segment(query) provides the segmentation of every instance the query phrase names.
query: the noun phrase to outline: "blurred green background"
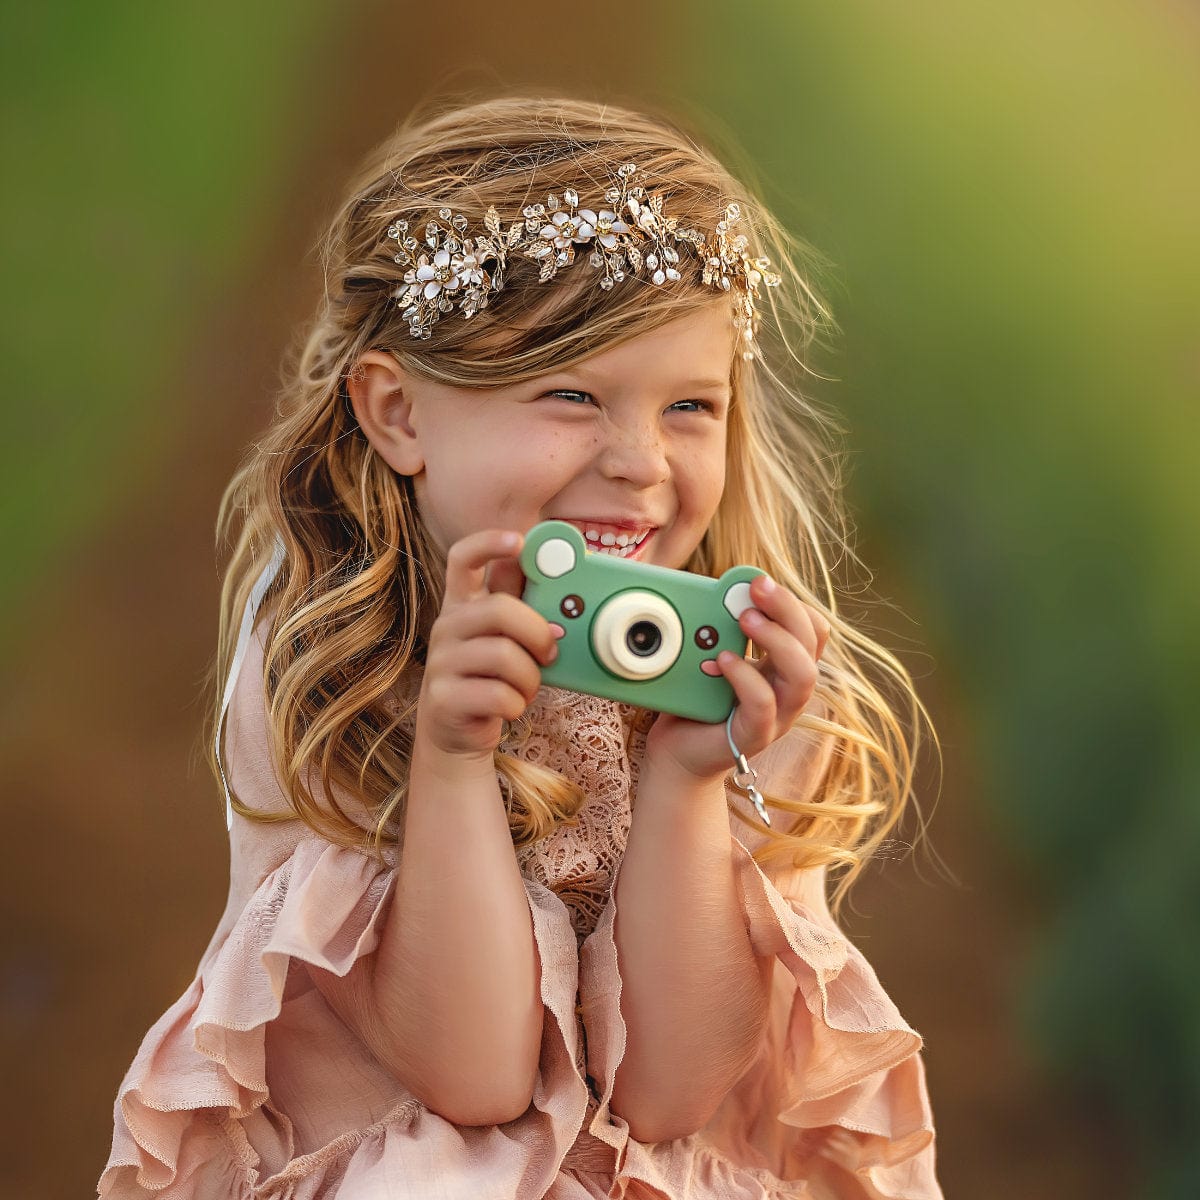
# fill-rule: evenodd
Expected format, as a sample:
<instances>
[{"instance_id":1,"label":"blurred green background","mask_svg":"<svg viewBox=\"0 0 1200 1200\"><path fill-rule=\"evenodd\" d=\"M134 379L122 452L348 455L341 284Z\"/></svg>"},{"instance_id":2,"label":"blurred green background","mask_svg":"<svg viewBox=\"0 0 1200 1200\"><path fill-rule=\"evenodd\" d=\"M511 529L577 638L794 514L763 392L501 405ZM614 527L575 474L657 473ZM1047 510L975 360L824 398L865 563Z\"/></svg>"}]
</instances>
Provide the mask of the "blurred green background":
<instances>
[{"instance_id":1,"label":"blurred green background","mask_svg":"<svg viewBox=\"0 0 1200 1200\"><path fill-rule=\"evenodd\" d=\"M907 1017L922 1034L939 1133L939 1172L948 1197L1175 1199L1200 1195L1200 653L1197 468L1200 365L1200 16L1182 0L1014 0L1007 3L769 0L739 8L698 0L622 10L457 4L452 14L407 4L213 0L209 5L6 5L3 63L4 430L0 492L7 569L2 604L6 859L0 997L6 1090L0 1196L87 1195L107 1155L112 1097L144 1031L188 983L224 902L225 836L214 786L195 760L204 672L215 644L217 588L212 529L222 485L269 413L281 353L319 294L313 245L351 167L420 99L449 88L527 85L677 111L752 169L784 221L832 261L823 283L843 331L816 396L845 415L859 552L874 572L876 631L913 670L944 741L945 776L927 759L922 785L935 846L958 880L906 859L881 863L858 888L847 925Z\"/></svg>"}]
</instances>

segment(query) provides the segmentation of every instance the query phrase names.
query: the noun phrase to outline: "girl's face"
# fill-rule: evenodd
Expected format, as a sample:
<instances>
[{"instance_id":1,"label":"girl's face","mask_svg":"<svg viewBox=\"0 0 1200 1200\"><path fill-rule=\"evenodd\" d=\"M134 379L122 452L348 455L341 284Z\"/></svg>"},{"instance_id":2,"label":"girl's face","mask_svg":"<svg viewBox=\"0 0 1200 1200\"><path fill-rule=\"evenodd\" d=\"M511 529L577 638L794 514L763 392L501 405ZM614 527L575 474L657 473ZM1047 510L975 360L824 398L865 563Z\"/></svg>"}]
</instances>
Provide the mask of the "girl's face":
<instances>
[{"instance_id":1,"label":"girl's face","mask_svg":"<svg viewBox=\"0 0 1200 1200\"><path fill-rule=\"evenodd\" d=\"M595 548L668 567L682 568L699 544L722 497L735 333L727 304L717 303L552 373L525 382L482 391L452 387L404 374L400 388L408 420L400 422L403 454L383 456L402 473L412 475L420 514L443 553L464 535L490 527L526 532L540 520L557 518L575 525Z\"/></svg>"}]
</instances>

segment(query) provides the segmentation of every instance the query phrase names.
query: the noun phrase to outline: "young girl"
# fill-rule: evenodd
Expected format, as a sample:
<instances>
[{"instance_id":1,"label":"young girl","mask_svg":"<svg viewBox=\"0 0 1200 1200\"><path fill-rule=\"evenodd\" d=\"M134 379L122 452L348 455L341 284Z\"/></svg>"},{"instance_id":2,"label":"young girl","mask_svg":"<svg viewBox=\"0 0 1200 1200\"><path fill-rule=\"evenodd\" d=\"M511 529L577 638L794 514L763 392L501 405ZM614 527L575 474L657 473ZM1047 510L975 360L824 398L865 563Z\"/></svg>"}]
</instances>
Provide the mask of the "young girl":
<instances>
[{"instance_id":1,"label":"young girl","mask_svg":"<svg viewBox=\"0 0 1200 1200\"><path fill-rule=\"evenodd\" d=\"M840 617L829 558L847 553L826 421L800 397L795 377L822 312L772 218L708 152L672 126L625 110L565 100L507 99L451 109L408 123L370 158L333 222L324 246L326 291L273 425L232 482L222 519L237 535L222 600L215 764L230 801L232 880L227 908L190 989L150 1031L120 1089L102 1195L290 1200L679 1198L936 1197L932 1125L916 1035L826 908L826 868L840 872L836 901L895 824L909 795L920 705L900 663ZM596 551L713 576L740 562L763 568L741 621L755 654L717 657L738 703L729 729L540 685L540 669L556 658L555 626L520 600L523 535L549 517L572 522ZM752 806L734 752L751 758L770 824Z\"/></svg>"}]
</instances>

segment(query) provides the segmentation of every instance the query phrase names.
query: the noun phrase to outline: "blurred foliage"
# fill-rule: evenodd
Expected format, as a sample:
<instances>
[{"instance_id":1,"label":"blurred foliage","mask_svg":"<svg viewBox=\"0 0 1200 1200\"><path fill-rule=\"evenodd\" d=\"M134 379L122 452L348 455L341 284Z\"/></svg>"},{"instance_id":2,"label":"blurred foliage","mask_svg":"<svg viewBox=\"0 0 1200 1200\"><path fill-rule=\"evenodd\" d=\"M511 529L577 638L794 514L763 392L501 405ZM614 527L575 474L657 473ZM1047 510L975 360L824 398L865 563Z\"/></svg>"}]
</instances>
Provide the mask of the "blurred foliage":
<instances>
[{"instance_id":1,"label":"blurred foliage","mask_svg":"<svg viewBox=\"0 0 1200 1200\"><path fill-rule=\"evenodd\" d=\"M316 0L273 0L248 6L222 0L200 6L76 3L5 6L0 155L14 169L0 198L0 251L8 284L0 323L5 438L0 443L0 532L6 552L8 585L0 594L0 619L28 600L40 571L89 537L165 457L181 419L166 385L199 319L217 303L263 223L271 191L309 132L295 121L294 101L317 50L319 33L336 15Z\"/></svg>"},{"instance_id":2,"label":"blurred foliage","mask_svg":"<svg viewBox=\"0 0 1200 1200\"><path fill-rule=\"evenodd\" d=\"M1194 127L1200 108L1200 20L1185 6L1092 0L1019 0L1015 3L763 2L727 20L727 8L705 0L693 15L693 29L721 28L720 42L698 42L679 62L704 79L703 104L738 132L767 194L790 226L831 256L841 285L831 298L845 338L823 367L840 382L820 390L847 412L854 455L851 491L871 553L946 639L938 652L961 673L986 756L979 770L996 833L1038 873L1045 924L1024 972L1021 1020L1048 1067L1117 1114L1140 1151L1147 1198L1200 1195L1200 933L1197 566L1200 331L1200 164Z\"/></svg>"}]
</instances>

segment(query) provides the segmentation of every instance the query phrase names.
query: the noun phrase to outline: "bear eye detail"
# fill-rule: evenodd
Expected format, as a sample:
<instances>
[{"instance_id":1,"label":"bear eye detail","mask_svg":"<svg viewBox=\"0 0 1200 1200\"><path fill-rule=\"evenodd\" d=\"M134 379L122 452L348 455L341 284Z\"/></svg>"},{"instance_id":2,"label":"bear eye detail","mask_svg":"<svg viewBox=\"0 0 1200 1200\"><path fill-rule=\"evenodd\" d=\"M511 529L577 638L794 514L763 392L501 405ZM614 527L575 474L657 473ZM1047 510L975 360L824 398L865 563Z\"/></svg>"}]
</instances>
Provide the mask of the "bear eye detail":
<instances>
[{"instance_id":1,"label":"bear eye detail","mask_svg":"<svg viewBox=\"0 0 1200 1200\"><path fill-rule=\"evenodd\" d=\"M560 605L560 610L563 615L572 619L577 618L583 614L585 608L583 599L579 596L575 594L570 594L563 599Z\"/></svg>"},{"instance_id":2,"label":"bear eye detail","mask_svg":"<svg viewBox=\"0 0 1200 1200\"><path fill-rule=\"evenodd\" d=\"M717 645L719 638L717 630L711 626L703 626L698 629L694 636L695 643L702 649L709 650L713 648Z\"/></svg>"}]
</instances>

